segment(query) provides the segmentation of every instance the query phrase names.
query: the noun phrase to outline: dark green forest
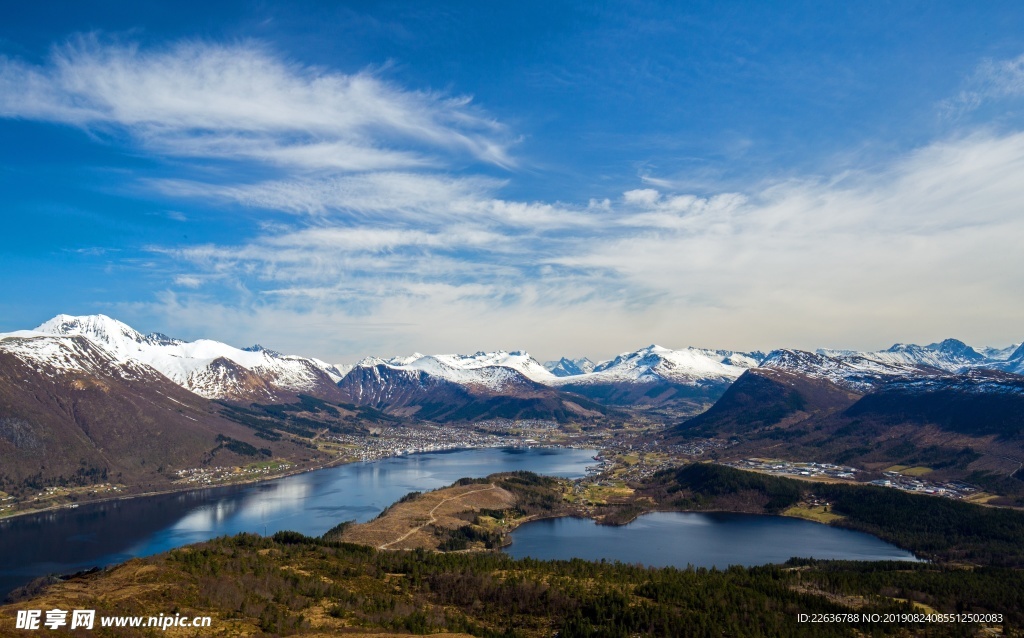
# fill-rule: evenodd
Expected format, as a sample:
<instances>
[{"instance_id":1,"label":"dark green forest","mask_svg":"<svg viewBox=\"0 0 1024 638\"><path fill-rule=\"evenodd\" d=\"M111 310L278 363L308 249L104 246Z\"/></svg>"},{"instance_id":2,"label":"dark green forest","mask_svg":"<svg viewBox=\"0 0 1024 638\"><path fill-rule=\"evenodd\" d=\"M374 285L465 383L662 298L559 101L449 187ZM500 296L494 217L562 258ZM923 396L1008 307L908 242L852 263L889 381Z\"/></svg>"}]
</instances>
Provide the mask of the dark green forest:
<instances>
[{"instance_id":1,"label":"dark green forest","mask_svg":"<svg viewBox=\"0 0 1024 638\"><path fill-rule=\"evenodd\" d=\"M319 605L341 624L357 627L416 633L448 631L487 636L623 637L637 635L666 636L810 636L901 635L926 629L933 636L973 636L980 626L972 623L907 623L883 622L799 623L797 614L859 613L895 614L922 613L922 604L939 611L1003 613L1005 631L1014 636L1024 623L1024 573L1003 568L960 569L924 563L887 562L873 563L795 560L785 565L726 569L658 569L608 562L515 560L498 553L387 552L284 532L269 538L243 534L176 551L152 560L170 572L179 572L197 586L187 605L254 620L264 633L280 635L310 631L311 610Z\"/></svg>"},{"instance_id":2,"label":"dark green forest","mask_svg":"<svg viewBox=\"0 0 1024 638\"><path fill-rule=\"evenodd\" d=\"M875 486L814 483L738 470L727 466L700 463L657 473L639 491L667 509L760 511L764 513L777 514L811 496L829 501L833 512L846 517L835 525L869 533L913 552L920 557L941 562L991 566L1024 567L1024 512L1010 509L986 507L945 498L910 493Z\"/></svg>"}]
</instances>

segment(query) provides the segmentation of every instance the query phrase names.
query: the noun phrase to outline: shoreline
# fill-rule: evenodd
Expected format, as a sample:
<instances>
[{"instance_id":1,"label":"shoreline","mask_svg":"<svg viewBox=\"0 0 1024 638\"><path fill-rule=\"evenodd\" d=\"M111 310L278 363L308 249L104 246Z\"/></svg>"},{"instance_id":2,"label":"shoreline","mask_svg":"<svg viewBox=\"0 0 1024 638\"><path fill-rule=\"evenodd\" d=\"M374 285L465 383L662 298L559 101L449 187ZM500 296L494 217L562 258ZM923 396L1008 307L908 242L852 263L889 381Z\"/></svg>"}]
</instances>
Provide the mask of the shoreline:
<instances>
[{"instance_id":1,"label":"shoreline","mask_svg":"<svg viewBox=\"0 0 1024 638\"><path fill-rule=\"evenodd\" d=\"M364 461L357 457L338 457L303 467L294 467L273 476L250 477L233 483L218 485L177 487L173 489L149 490L133 494L119 494L115 496L103 496L80 504L84 507L94 504L124 502L140 498L192 493L199 495L215 490L224 490L230 488L243 488L321 470L334 469L349 465L374 463L407 459L420 455L432 455L448 453L467 452L491 453L496 451L521 449L525 446L507 445L496 446L472 446L459 448L429 449L393 454ZM60 510L68 510L66 519L57 520L56 524L61 525L73 520L79 508L69 508L67 503L29 511L25 511L0 519L0 533L5 529L14 529L15 520L26 521L26 516L41 514L51 517L59 516ZM578 448L574 446L558 445L548 446L531 444L531 449L548 448L569 453L580 450L588 450L588 456L595 453L590 451L595 448ZM38 576L48 575L63 579L82 570L77 567L71 567L65 570L58 567ZM28 526L47 523L45 519L28 520ZM14 589L25 585L39 577L31 577L23 582L18 582ZM214 499L221 498L227 494L223 492L208 497ZM82 510L81 514L88 516L95 513ZM586 476L581 468L580 476ZM1 600L4 592L0 592ZM12 521L9 527L7 521ZM99 565L94 562L89 565Z\"/></svg>"},{"instance_id":2,"label":"shoreline","mask_svg":"<svg viewBox=\"0 0 1024 638\"><path fill-rule=\"evenodd\" d=\"M603 522L596 517L585 513L571 513L542 516L526 519L519 521L513 526L509 528L509 534L523 525L544 520L553 520L561 518L576 518L593 521L595 525L601 525L611 527L624 527L634 522L641 517L646 515L660 513L703 514L738 514L742 515L785 518L819 524L831 527L838 527L826 522L781 513L775 514L768 513L718 509L708 510L678 509L654 508L635 513L631 518L622 522L613 522L607 523ZM511 538L508 544L503 544L502 548L511 544Z\"/></svg>"},{"instance_id":3,"label":"shoreline","mask_svg":"<svg viewBox=\"0 0 1024 638\"><path fill-rule=\"evenodd\" d=\"M109 496L25 511L20 511L0 517L0 526L6 521L22 517L51 512L76 509L73 505L86 506L96 504L130 500L139 498L230 487L257 484L354 463L370 463L411 455L404 452L397 454L376 458L371 460L336 458L317 466L289 470L282 473L264 477L243 479L235 482L204 486L192 486L151 491L113 496ZM417 451L412 454L423 454L482 449L497 449L526 447L530 448L585 449L562 445L504 445L494 446L451 448Z\"/></svg>"},{"instance_id":4,"label":"shoreline","mask_svg":"<svg viewBox=\"0 0 1024 638\"><path fill-rule=\"evenodd\" d=\"M438 549L427 550L439 553L483 553L490 552L503 553L514 544L513 533L524 525L535 522L565 518L589 519L596 525L606 525L610 527L625 527L645 515L660 513L703 514L738 514L752 516L785 518L821 524L830 527L844 527L821 521L779 513L756 512L731 509L680 509L655 506L633 509L629 518L614 522L603 522L604 517L614 512L598 512L575 509L549 514L537 514L513 522L504 530L502 542L494 548L467 548L448 552ZM256 484L357 462L358 459L339 459L324 464L304 469L294 469L277 476L241 481L237 483L207 487L157 491L99 499L90 503L123 501L144 496L152 496ZM874 534L853 528L852 530L867 534L911 553L915 561L934 562L929 558L922 558L909 547ZM62 579L76 575L83 570L64 572L54 572L49 575ZM24 513L29 514L66 509L67 505ZM374 462L411 455L407 454L398 454L364 462ZM400 549L385 548L367 545L379 551L405 551ZM461 448L455 451L481 449L501 449L514 446L504 446L496 448ZM435 451L423 451L415 454L425 454ZM5 519L1 519L0 527Z\"/></svg>"},{"instance_id":5,"label":"shoreline","mask_svg":"<svg viewBox=\"0 0 1024 638\"><path fill-rule=\"evenodd\" d=\"M299 469L291 469L283 473L257 478L247 478L235 482L204 486L192 486L151 491L115 496L106 496L99 498L25 511L21 511L0 517L0 526L6 521L21 517L65 510L77 509L74 505L83 506L120 501L125 501L140 498L214 489L220 489L255 484L277 480L293 476L317 471L351 463L360 462L357 458L353 460L338 458L318 466ZM383 457L379 460L393 457Z\"/></svg>"}]
</instances>

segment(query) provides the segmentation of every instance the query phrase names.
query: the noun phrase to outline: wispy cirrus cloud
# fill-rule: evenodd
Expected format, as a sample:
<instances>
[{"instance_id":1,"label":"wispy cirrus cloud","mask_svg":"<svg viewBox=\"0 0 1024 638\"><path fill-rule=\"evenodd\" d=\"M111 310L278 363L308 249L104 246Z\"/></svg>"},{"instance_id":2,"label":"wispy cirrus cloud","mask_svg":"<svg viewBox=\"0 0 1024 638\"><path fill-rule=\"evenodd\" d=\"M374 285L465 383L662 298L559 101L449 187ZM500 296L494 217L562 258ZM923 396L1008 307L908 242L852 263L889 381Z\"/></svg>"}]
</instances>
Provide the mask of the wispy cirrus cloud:
<instances>
[{"instance_id":1,"label":"wispy cirrus cloud","mask_svg":"<svg viewBox=\"0 0 1024 638\"><path fill-rule=\"evenodd\" d=\"M504 166L515 164L508 151L510 140L504 127L473 106L469 97L403 89L368 71L347 74L287 61L259 43L216 44L189 40L166 48L144 50L133 44L105 44L94 36L84 36L54 49L46 65L36 65L0 57L0 114L4 116L55 122L96 130L124 131L153 152L177 156L256 160L303 169L382 170L430 164L433 152L465 154L479 161Z\"/></svg>"},{"instance_id":2,"label":"wispy cirrus cloud","mask_svg":"<svg viewBox=\"0 0 1024 638\"><path fill-rule=\"evenodd\" d=\"M472 220L480 223L546 229L587 227L607 223L599 207L584 208L560 203L514 201L500 198L497 192L507 181L476 175L455 177L434 172L405 172L377 171L356 174L311 177L301 176L250 183L215 183L176 179L157 179L144 182L149 188L171 196L242 204L249 207L326 218L356 220L362 223L394 223L401 221L418 224L442 224Z\"/></svg>"},{"instance_id":3,"label":"wispy cirrus cloud","mask_svg":"<svg viewBox=\"0 0 1024 638\"><path fill-rule=\"evenodd\" d=\"M1018 202L1024 201L1024 135L979 134L937 142L874 170L782 181L745 192L705 196L640 189L584 206L557 205L568 217L585 216L593 223L553 227L507 226L486 217L469 216L412 229L322 226L274 231L247 245L192 247L174 254L175 261L208 273L226 273L252 282L259 291L250 303L254 312L284 312L286 308L399 324L415 321L376 340L363 351L401 352L401 343L416 350L432 343L437 350L528 344L540 353L575 352L609 355L644 341L740 347L841 345L886 346L885 340L937 339L984 329L1015 335L1024 309L1015 291L1024 288L1024 260L1016 246L1024 230ZM483 209L494 202L485 198L474 203ZM767 330L774 336L770 344L760 340ZM846 334L847 343L835 343L835 334ZM594 352L595 342L610 349Z\"/></svg>"},{"instance_id":4,"label":"wispy cirrus cloud","mask_svg":"<svg viewBox=\"0 0 1024 638\"><path fill-rule=\"evenodd\" d=\"M984 59L966 81L966 86L956 95L941 102L940 109L946 117L957 118L980 107L987 101L1024 96L1024 54L1015 58L998 60L992 59Z\"/></svg>"},{"instance_id":5,"label":"wispy cirrus cloud","mask_svg":"<svg viewBox=\"0 0 1024 638\"><path fill-rule=\"evenodd\" d=\"M476 210L476 204L499 186L501 181L481 177L453 177L429 173L376 171L347 175L336 175L313 177L297 176L251 183L215 183L176 179L151 180L147 185L167 195L234 202L256 208L308 215L342 215L364 219L386 217L393 220L396 216L421 218L427 215L455 218Z\"/></svg>"},{"instance_id":6,"label":"wispy cirrus cloud","mask_svg":"<svg viewBox=\"0 0 1024 638\"><path fill-rule=\"evenodd\" d=\"M261 45L184 42L154 51L84 39L56 49L46 65L0 60L0 115L60 123L118 136L155 158L172 158L188 167L135 182L144 192L218 209L230 204L253 212L253 230L237 239L197 240L148 247L168 283L154 302L124 305L127 316L160 316L159 324L191 328L197 336L270 341L280 349L340 359L371 354L526 346L541 356L580 354L602 357L654 341L670 346L771 347L783 345L881 347L886 341L932 339L983 332L1017 340L1024 315L1024 255L1016 244L1024 234L1024 133L953 134L878 166L829 175L791 176L735 188L686 192L685 181L638 177L638 188L584 203L518 200L502 195L515 171L494 178L494 167L514 168L513 134L465 98L405 89L369 72L346 74L287 61ZM978 96L1017 95L1021 59L979 71ZM211 160L231 164L226 170L202 172Z\"/></svg>"}]
</instances>

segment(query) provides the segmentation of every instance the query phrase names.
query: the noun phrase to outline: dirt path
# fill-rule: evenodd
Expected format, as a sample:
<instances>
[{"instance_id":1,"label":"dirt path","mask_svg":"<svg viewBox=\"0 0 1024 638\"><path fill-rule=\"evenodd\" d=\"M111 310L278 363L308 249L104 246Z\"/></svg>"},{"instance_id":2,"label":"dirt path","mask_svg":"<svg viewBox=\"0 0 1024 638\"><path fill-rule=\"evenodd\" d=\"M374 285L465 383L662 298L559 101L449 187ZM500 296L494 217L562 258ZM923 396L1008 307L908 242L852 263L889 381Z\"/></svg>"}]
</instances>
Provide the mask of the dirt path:
<instances>
[{"instance_id":1,"label":"dirt path","mask_svg":"<svg viewBox=\"0 0 1024 638\"><path fill-rule=\"evenodd\" d=\"M433 507L429 512L430 520L418 526L413 528L396 540L378 546L378 549L386 549L390 546L400 542L406 539L414 533L420 530L424 527L432 524L436 522L436 518L434 514L436 510L447 502L457 500L469 495L485 491L496 490L497 486L492 484L485 488L465 492L456 496L446 498Z\"/></svg>"}]
</instances>

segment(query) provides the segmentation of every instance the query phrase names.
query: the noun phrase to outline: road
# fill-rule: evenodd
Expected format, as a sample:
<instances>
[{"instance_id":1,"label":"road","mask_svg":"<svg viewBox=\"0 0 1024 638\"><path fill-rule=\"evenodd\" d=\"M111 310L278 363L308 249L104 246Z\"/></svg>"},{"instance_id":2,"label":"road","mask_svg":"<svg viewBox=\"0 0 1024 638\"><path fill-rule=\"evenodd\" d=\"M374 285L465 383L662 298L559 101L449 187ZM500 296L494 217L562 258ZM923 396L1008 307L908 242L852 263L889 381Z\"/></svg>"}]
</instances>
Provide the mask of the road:
<instances>
[{"instance_id":1,"label":"road","mask_svg":"<svg viewBox=\"0 0 1024 638\"><path fill-rule=\"evenodd\" d=\"M396 540L380 545L378 549L386 549L390 546L400 542L406 539L414 533L426 526L436 522L436 518L434 514L438 508L448 502L460 499L471 494L497 489L496 485L491 484L486 488L468 491L453 497L445 498L431 509L429 513L430 520L412 529Z\"/></svg>"}]
</instances>

